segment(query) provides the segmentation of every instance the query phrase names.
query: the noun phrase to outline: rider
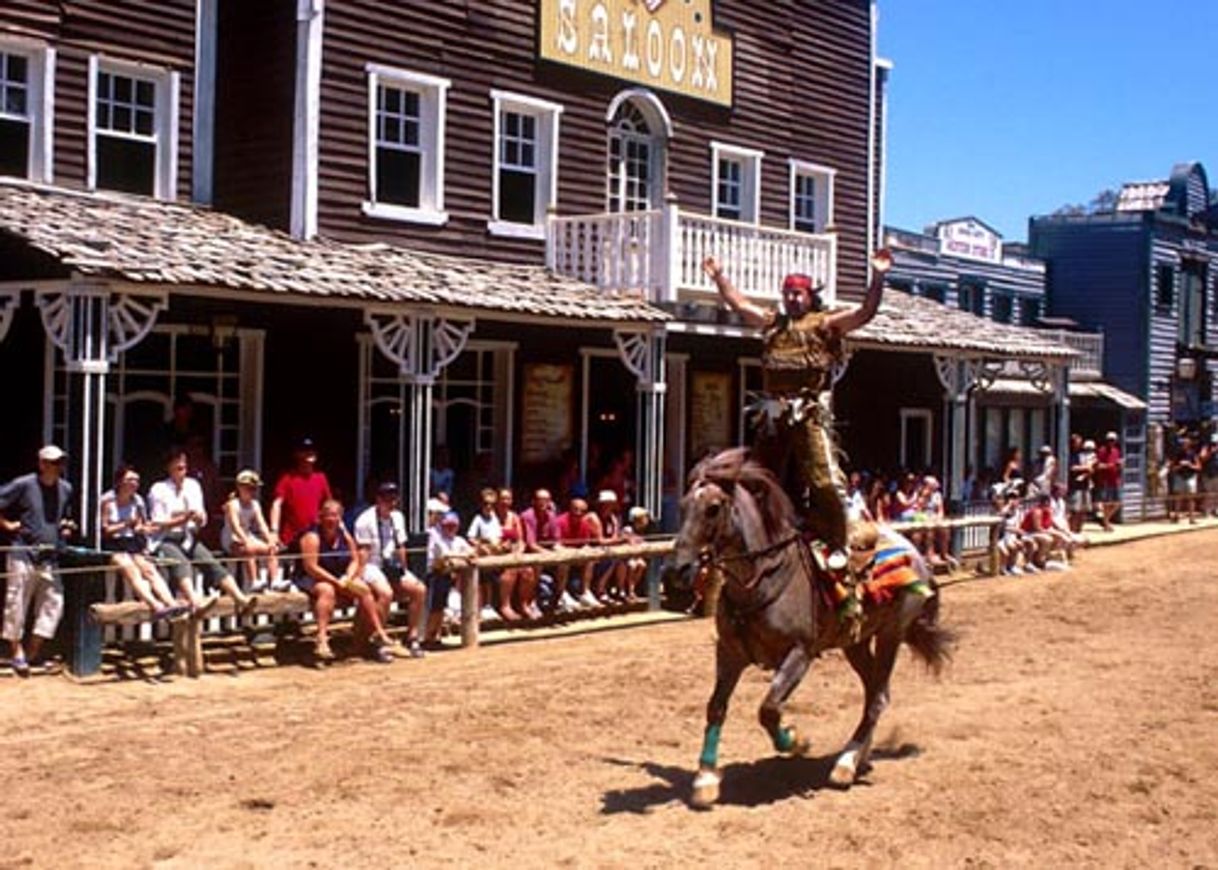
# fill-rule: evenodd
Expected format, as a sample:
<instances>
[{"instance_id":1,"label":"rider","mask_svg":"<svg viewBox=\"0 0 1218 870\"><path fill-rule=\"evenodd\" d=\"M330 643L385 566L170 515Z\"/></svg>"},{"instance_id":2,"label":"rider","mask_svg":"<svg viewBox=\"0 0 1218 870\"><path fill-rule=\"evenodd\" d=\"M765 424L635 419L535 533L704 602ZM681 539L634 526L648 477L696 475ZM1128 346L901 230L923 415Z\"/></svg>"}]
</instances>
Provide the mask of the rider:
<instances>
[{"instance_id":1,"label":"rider","mask_svg":"<svg viewBox=\"0 0 1218 870\"><path fill-rule=\"evenodd\" d=\"M807 274L788 274L782 285L783 311L766 307L746 299L730 281L712 256L705 259L703 267L725 302L740 315L746 324L763 330L764 347L762 356L764 400L754 454L795 494L806 494L796 502L804 505L806 530L822 540L828 552L822 562L838 585L838 593L845 615L858 611L858 601L847 591L848 541L845 482L837 462L833 441L830 397L832 366L841 360L843 337L871 320L878 309L883 289L883 278L893 261L885 248L872 255L872 278L861 307L832 312L825 310L818 288ZM796 480L786 479L794 453Z\"/></svg>"}]
</instances>

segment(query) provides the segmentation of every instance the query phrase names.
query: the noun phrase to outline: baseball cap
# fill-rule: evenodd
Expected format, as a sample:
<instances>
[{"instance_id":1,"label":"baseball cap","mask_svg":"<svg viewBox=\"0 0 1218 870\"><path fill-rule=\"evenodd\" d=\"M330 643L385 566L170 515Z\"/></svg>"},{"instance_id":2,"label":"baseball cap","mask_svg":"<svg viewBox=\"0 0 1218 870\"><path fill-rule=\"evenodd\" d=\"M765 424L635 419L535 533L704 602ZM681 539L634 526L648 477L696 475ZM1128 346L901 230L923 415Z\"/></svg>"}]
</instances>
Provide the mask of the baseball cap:
<instances>
[{"instance_id":1,"label":"baseball cap","mask_svg":"<svg viewBox=\"0 0 1218 870\"><path fill-rule=\"evenodd\" d=\"M244 469L236 477L236 484L255 486L261 486L262 482L260 477L257 472L251 469Z\"/></svg>"},{"instance_id":2,"label":"baseball cap","mask_svg":"<svg viewBox=\"0 0 1218 870\"><path fill-rule=\"evenodd\" d=\"M1044 445L1039 448L1039 453L1043 455L1046 454L1052 454L1053 450L1051 446L1047 444Z\"/></svg>"},{"instance_id":3,"label":"baseball cap","mask_svg":"<svg viewBox=\"0 0 1218 870\"><path fill-rule=\"evenodd\" d=\"M599 490L597 499L598 503L615 503L618 501L616 493L610 489Z\"/></svg>"},{"instance_id":4,"label":"baseball cap","mask_svg":"<svg viewBox=\"0 0 1218 870\"><path fill-rule=\"evenodd\" d=\"M316 448L314 440L310 437L306 437L300 438L296 445L296 450L299 452L314 452Z\"/></svg>"},{"instance_id":5,"label":"baseball cap","mask_svg":"<svg viewBox=\"0 0 1218 870\"><path fill-rule=\"evenodd\" d=\"M449 512L449 506L444 502L437 498L432 497L426 502L426 509L428 513L436 513L445 514Z\"/></svg>"},{"instance_id":6,"label":"baseball cap","mask_svg":"<svg viewBox=\"0 0 1218 870\"><path fill-rule=\"evenodd\" d=\"M1083 450L1096 450L1096 442L1092 439L1086 439L1083 444Z\"/></svg>"},{"instance_id":7,"label":"baseball cap","mask_svg":"<svg viewBox=\"0 0 1218 870\"><path fill-rule=\"evenodd\" d=\"M49 444L44 446L38 451L38 460L52 463L62 461L67 455L61 448L53 444Z\"/></svg>"},{"instance_id":8,"label":"baseball cap","mask_svg":"<svg viewBox=\"0 0 1218 870\"><path fill-rule=\"evenodd\" d=\"M376 491L377 497L393 498L397 498L399 494L399 487L394 481L386 481L379 484Z\"/></svg>"},{"instance_id":9,"label":"baseball cap","mask_svg":"<svg viewBox=\"0 0 1218 870\"><path fill-rule=\"evenodd\" d=\"M1118 434L1114 431L1110 431L1106 433L1105 440L1118 440Z\"/></svg>"},{"instance_id":10,"label":"baseball cap","mask_svg":"<svg viewBox=\"0 0 1218 870\"><path fill-rule=\"evenodd\" d=\"M630 521L634 521L640 518L647 517L649 516L647 509L641 506L633 506L628 512L628 517Z\"/></svg>"},{"instance_id":11,"label":"baseball cap","mask_svg":"<svg viewBox=\"0 0 1218 870\"><path fill-rule=\"evenodd\" d=\"M459 525L460 521L459 513L449 510L441 516L441 524L449 525L447 524Z\"/></svg>"}]
</instances>

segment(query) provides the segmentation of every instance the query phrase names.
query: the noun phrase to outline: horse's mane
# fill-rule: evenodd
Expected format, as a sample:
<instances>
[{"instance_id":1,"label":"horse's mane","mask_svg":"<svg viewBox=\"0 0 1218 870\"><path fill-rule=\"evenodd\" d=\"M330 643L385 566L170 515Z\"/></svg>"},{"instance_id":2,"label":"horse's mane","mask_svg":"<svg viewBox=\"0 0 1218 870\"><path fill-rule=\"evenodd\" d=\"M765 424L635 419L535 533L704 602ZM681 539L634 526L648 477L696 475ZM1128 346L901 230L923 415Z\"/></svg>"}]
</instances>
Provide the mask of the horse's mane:
<instances>
[{"instance_id":1,"label":"horse's mane","mask_svg":"<svg viewBox=\"0 0 1218 870\"><path fill-rule=\"evenodd\" d=\"M774 476L768 469L752 458L747 447L737 447L728 449L702 460L690 473L689 484L699 480L706 480L729 492L733 492L736 486L742 486L753 498L758 508L766 534L773 540L793 522L794 510L792 502Z\"/></svg>"}]
</instances>

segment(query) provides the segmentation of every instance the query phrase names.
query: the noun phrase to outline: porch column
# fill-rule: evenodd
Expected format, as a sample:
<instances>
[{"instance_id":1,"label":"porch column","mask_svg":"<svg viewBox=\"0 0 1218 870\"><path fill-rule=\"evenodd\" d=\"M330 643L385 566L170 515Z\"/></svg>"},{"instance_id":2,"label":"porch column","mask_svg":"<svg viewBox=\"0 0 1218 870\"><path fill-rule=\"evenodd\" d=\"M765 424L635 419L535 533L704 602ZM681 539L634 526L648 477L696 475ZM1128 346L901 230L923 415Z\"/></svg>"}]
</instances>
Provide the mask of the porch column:
<instances>
[{"instance_id":1,"label":"porch column","mask_svg":"<svg viewBox=\"0 0 1218 870\"><path fill-rule=\"evenodd\" d=\"M0 341L4 340L9 330L17 308L20 302L20 290L0 290Z\"/></svg>"},{"instance_id":2,"label":"porch column","mask_svg":"<svg viewBox=\"0 0 1218 870\"><path fill-rule=\"evenodd\" d=\"M971 371L967 360L953 357L935 356L933 361L938 378L944 389L944 398L948 411L948 434L950 439L945 477L947 500L963 503L964 499L963 485L967 451L966 430L968 395L971 384Z\"/></svg>"},{"instance_id":3,"label":"porch column","mask_svg":"<svg viewBox=\"0 0 1218 870\"><path fill-rule=\"evenodd\" d=\"M637 379L638 409L636 429L636 502L647 509L650 516L659 521L662 509L662 484L664 456L666 373L666 334L663 326L646 331L630 332L620 330L614 331L614 339L623 363Z\"/></svg>"},{"instance_id":4,"label":"porch column","mask_svg":"<svg viewBox=\"0 0 1218 870\"><path fill-rule=\"evenodd\" d=\"M1062 482L1068 481L1069 465L1069 438L1071 426L1071 403L1069 395L1069 364L1063 363L1054 367L1053 378L1054 398L1057 417L1057 457L1059 474Z\"/></svg>"},{"instance_id":5,"label":"porch column","mask_svg":"<svg viewBox=\"0 0 1218 870\"><path fill-rule=\"evenodd\" d=\"M35 297L48 338L62 352L69 377L68 390L69 406L77 412L67 419L67 449L79 471L74 482L78 495L78 520L82 540L96 547L100 547L100 529L97 523L97 505L106 482L104 476L107 454L105 417L106 409L106 376L119 355L142 340L155 324L157 316L167 305L167 295L148 292L116 293L107 284L73 281L65 291L40 292Z\"/></svg>"},{"instance_id":6,"label":"porch column","mask_svg":"<svg viewBox=\"0 0 1218 870\"><path fill-rule=\"evenodd\" d=\"M365 316L377 348L396 365L408 385L409 407L405 409L405 445L399 445L403 451L405 479L402 483L406 490L404 506L410 532L420 532L426 529L426 503L429 496L429 477L434 436L433 419L433 387L439 372L461 353L475 325L473 320L449 320L432 313L404 313L390 309L367 309Z\"/></svg>"}]
</instances>

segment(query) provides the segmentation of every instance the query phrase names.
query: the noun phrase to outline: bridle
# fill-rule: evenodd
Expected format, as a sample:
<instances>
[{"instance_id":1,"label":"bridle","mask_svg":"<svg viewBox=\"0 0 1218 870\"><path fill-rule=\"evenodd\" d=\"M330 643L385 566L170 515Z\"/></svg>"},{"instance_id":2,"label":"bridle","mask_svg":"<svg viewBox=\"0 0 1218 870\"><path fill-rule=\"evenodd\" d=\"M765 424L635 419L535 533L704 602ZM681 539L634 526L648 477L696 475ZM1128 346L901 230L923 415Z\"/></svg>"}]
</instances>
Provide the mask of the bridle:
<instances>
[{"instance_id":1,"label":"bridle","mask_svg":"<svg viewBox=\"0 0 1218 870\"><path fill-rule=\"evenodd\" d=\"M746 580L742 580L739 575L727 568L727 564L735 562L744 562L753 563L757 560L786 549L801 539L800 531L794 530L787 535L772 544L759 549L750 550L723 556L714 556L710 545L703 546L698 555L698 563L701 568L716 569L743 591L751 591L773 571L750 571L751 576Z\"/></svg>"}]
</instances>

